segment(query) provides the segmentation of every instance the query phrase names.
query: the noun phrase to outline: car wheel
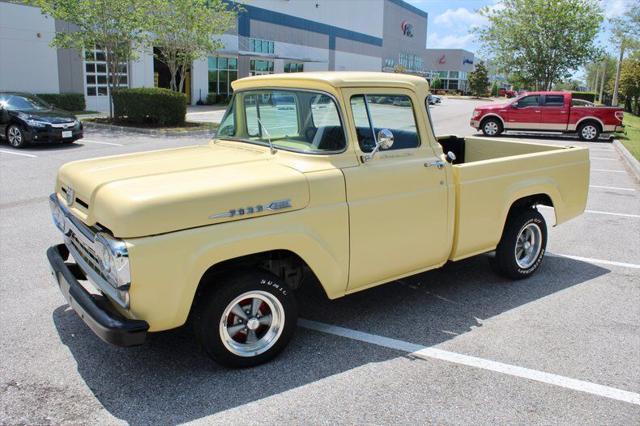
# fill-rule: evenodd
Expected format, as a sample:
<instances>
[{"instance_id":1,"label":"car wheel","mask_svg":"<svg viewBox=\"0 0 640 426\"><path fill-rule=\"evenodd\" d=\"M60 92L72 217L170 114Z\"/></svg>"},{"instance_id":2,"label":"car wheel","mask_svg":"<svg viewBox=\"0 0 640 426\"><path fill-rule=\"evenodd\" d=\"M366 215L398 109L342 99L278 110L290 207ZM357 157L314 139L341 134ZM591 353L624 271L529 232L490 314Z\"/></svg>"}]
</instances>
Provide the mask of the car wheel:
<instances>
[{"instance_id":1,"label":"car wheel","mask_svg":"<svg viewBox=\"0 0 640 426\"><path fill-rule=\"evenodd\" d=\"M481 128L482 131L485 136L497 136L501 134L503 130L501 122L495 118L490 118L483 121Z\"/></svg>"},{"instance_id":2,"label":"car wheel","mask_svg":"<svg viewBox=\"0 0 640 426\"><path fill-rule=\"evenodd\" d=\"M211 286L199 296L194 314L193 323L197 338L208 355L218 363L231 367L252 367L271 360L286 347L295 330L297 321L297 304L293 292L276 276L266 271L252 270L219 276Z\"/></svg>"},{"instance_id":3,"label":"car wheel","mask_svg":"<svg viewBox=\"0 0 640 426\"><path fill-rule=\"evenodd\" d=\"M536 210L532 208L522 212L508 221L506 225L501 239L495 251L495 256L492 260L492 266L497 273L511 279L521 279L529 277L539 268L545 253L547 240L547 234L546 223L543 216Z\"/></svg>"},{"instance_id":4,"label":"car wheel","mask_svg":"<svg viewBox=\"0 0 640 426\"><path fill-rule=\"evenodd\" d=\"M587 122L580 125L578 129L578 135L581 140L586 141L593 141L597 140L600 134L600 130L597 124L591 122Z\"/></svg>"},{"instance_id":5,"label":"car wheel","mask_svg":"<svg viewBox=\"0 0 640 426\"><path fill-rule=\"evenodd\" d=\"M12 124L7 128L6 135L9 144L15 148L20 148L24 147L27 143L24 136L23 130L16 124Z\"/></svg>"}]
</instances>

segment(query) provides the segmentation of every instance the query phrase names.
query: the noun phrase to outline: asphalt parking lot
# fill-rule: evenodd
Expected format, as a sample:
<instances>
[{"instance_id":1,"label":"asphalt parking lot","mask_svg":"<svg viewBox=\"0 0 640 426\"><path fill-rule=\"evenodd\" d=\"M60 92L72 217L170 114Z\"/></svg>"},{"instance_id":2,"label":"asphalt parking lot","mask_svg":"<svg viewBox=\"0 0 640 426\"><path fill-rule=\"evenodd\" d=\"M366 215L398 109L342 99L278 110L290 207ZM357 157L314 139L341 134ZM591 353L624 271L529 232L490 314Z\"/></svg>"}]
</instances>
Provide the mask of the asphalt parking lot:
<instances>
[{"instance_id":1,"label":"asphalt parking lot","mask_svg":"<svg viewBox=\"0 0 640 426\"><path fill-rule=\"evenodd\" d=\"M71 423L114 424L169 424L191 422L206 424L383 424L433 423L444 424L640 424L640 184L626 169L613 146L606 142L586 144L569 138L516 135L517 139L587 146L591 153L591 180L586 214L554 229L551 209L542 210L549 224L548 255L538 273L528 280L511 282L495 276L483 255L334 301L326 301L310 286L300 292L300 316L304 318L289 348L273 362L250 370L227 370L213 363L201 353L187 328L153 335L144 346L122 350L102 343L68 307L50 278L44 250L61 240L50 219L47 198L53 188L56 171L64 162L100 156L205 143L207 138L153 137L88 130L85 139L73 145L34 147L18 151L0 144L0 424L48 424ZM476 101L446 100L431 110L437 133L475 134L467 122Z\"/></svg>"}]
</instances>

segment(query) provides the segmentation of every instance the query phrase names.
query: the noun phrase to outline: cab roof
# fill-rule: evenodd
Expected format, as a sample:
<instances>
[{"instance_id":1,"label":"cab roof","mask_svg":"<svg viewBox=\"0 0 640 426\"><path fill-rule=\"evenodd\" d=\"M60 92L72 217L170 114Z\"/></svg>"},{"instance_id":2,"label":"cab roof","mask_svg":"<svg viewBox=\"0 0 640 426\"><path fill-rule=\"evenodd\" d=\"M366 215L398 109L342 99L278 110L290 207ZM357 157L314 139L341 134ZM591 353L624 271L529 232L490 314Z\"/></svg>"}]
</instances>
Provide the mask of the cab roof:
<instances>
[{"instance_id":1,"label":"cab roof","mask_svg":"<svg viewBox=\"0 0 640 426\"><path fill-rule=\"evenodd\" d=\"M326 72L313 72L285 73L256 76L239 79L232 83L234 89L248 88L268 84L277 85L284 82L290 83L299 83L302 85L317 83L315 84L325 84L336 88L345 87L365 87L369 86L380 87L395 87L414 88L427 85L427 81L422 77L398 73L372 72L359 72L347 71L333 72L330 71Z\"/></svg>"}]
</instances>

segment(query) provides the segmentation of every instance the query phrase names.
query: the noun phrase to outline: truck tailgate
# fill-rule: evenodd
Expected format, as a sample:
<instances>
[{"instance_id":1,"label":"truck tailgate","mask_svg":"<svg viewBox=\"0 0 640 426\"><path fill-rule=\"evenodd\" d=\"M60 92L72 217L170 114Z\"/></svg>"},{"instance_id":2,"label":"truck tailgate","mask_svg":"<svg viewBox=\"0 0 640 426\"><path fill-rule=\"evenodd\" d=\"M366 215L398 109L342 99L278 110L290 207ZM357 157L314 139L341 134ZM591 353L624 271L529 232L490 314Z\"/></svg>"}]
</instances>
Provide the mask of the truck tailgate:
<instances>
[{"instance_id":1,"label":"truck tailgate","mask_svg":"<svg viewBox=\"0 0 640 426\"><path fill-rule=\"evenodd\" d=\"M452 261L495 249L501 237L502 231L510 208L515 201L531 195L544 194L550 198L555 210L556 224L564 222L582 213L585 209L589 183L589 149L574 147L560 147L549 145L524 143L515 141L501 140L495 144L509 144L509 156L489 158L453 165L453 176L456 188L456 202L454 243L451 256ZM492 141L469 138L466 141L466 152L474 152L473 145L480 144L487 150Z\"/></svg>"}]
</instances>

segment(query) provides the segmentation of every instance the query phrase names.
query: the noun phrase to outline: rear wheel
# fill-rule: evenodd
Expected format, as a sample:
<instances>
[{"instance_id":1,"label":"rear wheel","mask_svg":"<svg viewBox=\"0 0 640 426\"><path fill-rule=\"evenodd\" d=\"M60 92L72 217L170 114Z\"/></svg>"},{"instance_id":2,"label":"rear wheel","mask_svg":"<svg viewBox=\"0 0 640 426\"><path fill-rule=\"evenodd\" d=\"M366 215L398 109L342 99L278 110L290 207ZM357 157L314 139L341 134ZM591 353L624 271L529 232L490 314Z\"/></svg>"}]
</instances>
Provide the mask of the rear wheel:
<instances>
[{"instance_id":1,"label":"rear wheel","mask_svg":"<svg viewBox=\"0 0 640 426\"><path fill-rule=\"evenodd\" d=\"M486 136L496 136L500 135L503 131L502 123L498 119L494 118L489 118L484 120L481 126L482 133Z\"/></svg>"},{"instance_id":2,"label":"rear wheel","mask_svg":"<svg viewBox=\"0 0 640 426\"><path fill-rule=\"evenodd\" d=\"M547 237L546 223L543 216L536 210L532 208L523 211L509 219L495 253L495 257L492 261L492 265L499 274L512 279L521 279L526 278L535 272L541 264L546 249Z\"/></svg>"},{"instance_id":3,"label":"rear wheel","mask_svg":"<svg viewBox=\"0 0 640 426\"><path fill-rule=\"evenodd\" d=\"M293 293L277 276L265 271L255 270L228 274L220 277L216 283L212 283L212 287L201 295L194 314L194 327L199 341L209 356L221 364L232 367L251 367L269 361L285 348L292 336L297 323L297 305Z\"/></svg>"},{"instance_id":4,"label":"rear wheel","mask_svg":"<svg viewBox=\"0 0 640 426\"><path fill-rule=\"evenodd\" d=\"M600 130L599 126L595 123L591 122L587 122L580 125L577 131L580 139L584 141L593 141L597 140L600 134Z\"/></svg>"}]
</instances>

